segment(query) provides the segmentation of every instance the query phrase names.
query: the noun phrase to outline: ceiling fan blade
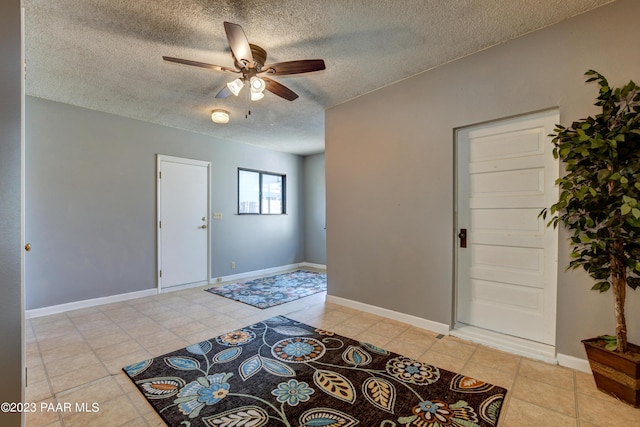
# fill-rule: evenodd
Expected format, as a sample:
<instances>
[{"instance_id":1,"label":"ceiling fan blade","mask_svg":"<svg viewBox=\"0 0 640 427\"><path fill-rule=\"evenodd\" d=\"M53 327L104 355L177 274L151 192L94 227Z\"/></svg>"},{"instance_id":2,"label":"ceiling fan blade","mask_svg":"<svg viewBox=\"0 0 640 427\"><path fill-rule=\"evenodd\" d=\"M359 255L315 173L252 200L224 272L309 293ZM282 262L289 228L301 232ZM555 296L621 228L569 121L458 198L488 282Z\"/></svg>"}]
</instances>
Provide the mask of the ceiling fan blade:
<instances>
[{"instance_id":1,"label":"ceiling fan blade","mask_svg":"<svg viewBox=\"0 0 640 427\"><path fill-rule=\"evenodd\" d=\"M285 75L298 74L324 70L326 69L324 61L321 59L311 59L307 60L300 60L283 62L266 65L262 67L262 72L272 73L276 75Z\"/></svg>"},{"instance_id":2,"label":"ceiling fan blade","mask_svg":"<svg viewBox=\"0 0 640 427\"><path fill-rule=\"evenodd\" d=\"M224 26L229 45L237 61L241 63L246 63L248 68L254 68L254 63L253 57L248 40L241 26L237 24L224 21Z\"/></svg>"},{"instance_id":3,"label":"ceiling fan blade","mask_svg":"<svg viewBox=\"0 0 640 427\"><path fill-rule=\"evenodd\" d=\"M298 95L290 89L274 80L264 77L260 77L265 81L266 85L265 89L287 100L292 101L299 97Z\"/></svg>"},{"instance_id":4,"label":"ceiling fan blade","mask_svg":"<svg viewBox=\"0 0 640 427\"><path fill-rule=\"evenodd\" d=\"M239 71L233 68L221 66L189 60L178 58L173 57L163 56L163 60L176 63L204 68L211 69L211 70L228 72L239 73Z\"/></svg>"},{"instance_id":5,"label":"ceiling fan blade","mask_svg":"<svg viewBox=\"0 0 640 427\"><path fill-rule=\"evenodd\" d=\"M216 94L215 98L223 99L226 98L232 94L232 93L226 84L224 87Z\"/></svg>"}]
</instances>

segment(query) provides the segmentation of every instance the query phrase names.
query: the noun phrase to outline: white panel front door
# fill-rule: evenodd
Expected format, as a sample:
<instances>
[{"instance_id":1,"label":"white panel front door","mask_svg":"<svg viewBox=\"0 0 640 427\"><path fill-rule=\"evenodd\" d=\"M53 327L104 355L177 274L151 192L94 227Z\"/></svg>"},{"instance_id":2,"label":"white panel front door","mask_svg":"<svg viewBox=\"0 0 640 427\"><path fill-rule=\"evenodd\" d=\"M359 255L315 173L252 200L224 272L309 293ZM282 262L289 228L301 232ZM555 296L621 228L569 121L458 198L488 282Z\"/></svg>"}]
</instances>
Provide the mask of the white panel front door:
<instances>
[{"instance_id":1,"label":"white panel front door","mask_svg":"<svg viewBox=\"0 0 640 427\"><path fill-rule=\"evenodd\" d=\"M457 254L457 288L456 327L467 325L549 345L555 346L557 250L557 231L546 227L544 221L538 217L540 210L556 202L558 193L555 184L558 174L558 163L553 158L549 135L559 121L559 113L555 110L463 129L457 132L458 231L465 229L467 233L467 247L462 249L459 240Z\"/></svg>"},{"instance_id":2,"label":"white panel front door","mask_svg":"<svg viewBox=\"0 0 640 427\"><path fill-rule=\"evenodd\" d=\"M162 289L180 285L193 284L207 284L209 277L209 187L210 163L201 161L158 155L158 243L159 287Z\"/></svg>"}]
</instances>

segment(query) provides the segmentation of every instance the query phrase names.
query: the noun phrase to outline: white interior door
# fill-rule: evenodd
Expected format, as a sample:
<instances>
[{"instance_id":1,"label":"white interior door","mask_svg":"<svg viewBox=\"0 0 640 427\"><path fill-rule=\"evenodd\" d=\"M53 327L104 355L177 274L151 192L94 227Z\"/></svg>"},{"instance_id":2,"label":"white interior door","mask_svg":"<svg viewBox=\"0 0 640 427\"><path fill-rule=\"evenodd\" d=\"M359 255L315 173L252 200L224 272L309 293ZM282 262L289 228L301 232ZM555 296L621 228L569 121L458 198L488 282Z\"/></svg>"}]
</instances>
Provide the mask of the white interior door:
<instances>
[{"instance_id":1,"label":"white interior door","mask_svg":"<svg viewBox=\"0 0 640 427\"><path fill-rule=\"evenodd\" d=\"M549 135L559 121L559 113L556 110L462 129L457 132L457 189L458 231L466 230L467 236L466 248L461 247L461 239L459 235L457 255L457 287L456 328L470 326L548 345L555 346L557 262L557 231L546 227L544 221L537 217L542 208L551 206L557 199L558 192L554 182L558 176L558 162L554 159Z\"/></svg>"},{"instance_id":2,"label":"white interior door","mask_svg":"<svg viewBox=\"0 0 640 427\"><path fill-rule=\"evenodd\" d=\"M207 284L209 277L209 195L210 163L202 161L158 155L158 280L159 288L164 289L175 286L191 284Z\"/></svg>"}]
</instances>

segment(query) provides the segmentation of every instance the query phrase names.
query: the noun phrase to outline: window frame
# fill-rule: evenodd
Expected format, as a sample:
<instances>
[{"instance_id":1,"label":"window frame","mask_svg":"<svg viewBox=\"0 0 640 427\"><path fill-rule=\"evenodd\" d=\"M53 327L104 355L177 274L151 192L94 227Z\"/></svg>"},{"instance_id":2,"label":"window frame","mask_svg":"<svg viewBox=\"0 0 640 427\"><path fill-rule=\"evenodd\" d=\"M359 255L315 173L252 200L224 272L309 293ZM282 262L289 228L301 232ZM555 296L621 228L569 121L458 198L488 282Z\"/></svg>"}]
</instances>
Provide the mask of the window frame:
<instances>
[{"instance_id":1,"label":"window frame","mask_svg":"<svg viewBox=\"0 0 640 427\"><path fill-rule=\"evenodd\" d=\"M237 180L237 215L287 215L286 200L286 174L254 169L238 167ZM241 200L240 199L240 182L241 172L250 172L258 174L258 185L259 189L258 196L258 212L241 212L240 207ZM275 176L281 178L281 199L282 207L281 212L275 213L263 212L263 175Z\"/></svg>"}]
</instances>

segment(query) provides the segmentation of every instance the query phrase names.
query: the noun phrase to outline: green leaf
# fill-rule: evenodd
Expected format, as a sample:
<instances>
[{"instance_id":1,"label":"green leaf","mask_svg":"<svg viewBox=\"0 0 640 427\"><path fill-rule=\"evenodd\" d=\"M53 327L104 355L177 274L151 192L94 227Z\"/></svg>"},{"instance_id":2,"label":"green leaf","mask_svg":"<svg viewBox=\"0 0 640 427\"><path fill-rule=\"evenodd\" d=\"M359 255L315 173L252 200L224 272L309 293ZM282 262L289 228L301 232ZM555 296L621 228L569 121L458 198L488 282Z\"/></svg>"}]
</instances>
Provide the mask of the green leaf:
<instances>
[{"instance_id":1,"label":"green leaf","mask_svg":"<svg viewBox=\"0 0 640 427\"><path fill-rule=\"evenodd\" d=\"M606 342L605 349L606 349L610 351L614 351L617 347L617 338L616 336L608 335L604 335L597 337L599 338Z\"/></svg>"},{"instance_id":2,"label":"green leaf","mask_svg":"<svg viewBox=\"0 0 640 427\"><path fill-rule=\"evenodd\" d=\"M621 206L621 213L622 215L626 215L631 212L632 208L627 204L626 203Z\"/></svg>"},{"instance_id":3,"label":"green leaf","mask_svg":"<svg viewBox=\"0 0 640 427\"><path fill-rule=\"evenodd\" d=\"M414 416L403 417L399 417L397 421L401 424L406 425L412 422L418 418L416 415L412 415Z\"/></svg>"},{"instance_id":4,"label":"green leaf","mask_svg":"<svg viewBox=\"0 0 640 427\"><path fill-rule=\"evenodd\" d=\"M606 282L599 282L594 285L593 284L592 290L596 290L602 293L603 292L605 292L610 289L610 285L609 283L605 281Z\"/></svg>"},{"instance_id":5,"label":"green leaf","mask_svg":"<svg viewBox=\"0 0 640 427\"><path fill-rule=\"evenodd\" d=\"M632 214L636 219L640 219L640 209L636 208L633 208L632 210Z\"/></svg>"},{"instance_id":6,"label":"green leaf","mask_svg":"<svg viewBox=\"0 0 640 427\"><path fill-rule=\"evenodd\" d=\"M610 171L606 169L603 169L599 171L597 175L597 178L599 182L603 182L609 177L610 173Z\"/></svg>"}]
</instances>

